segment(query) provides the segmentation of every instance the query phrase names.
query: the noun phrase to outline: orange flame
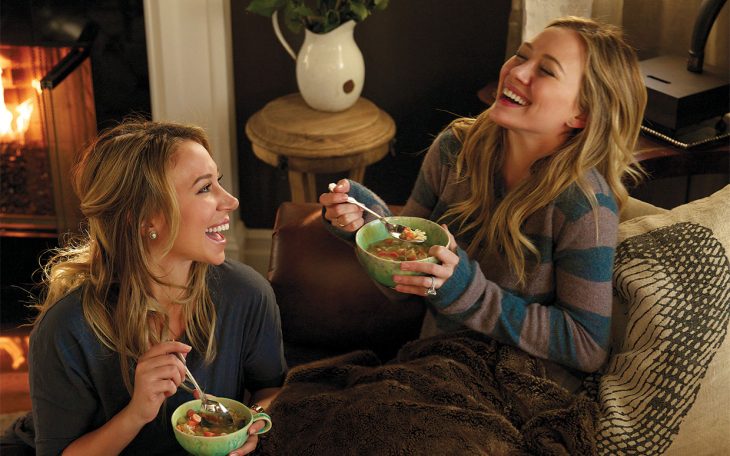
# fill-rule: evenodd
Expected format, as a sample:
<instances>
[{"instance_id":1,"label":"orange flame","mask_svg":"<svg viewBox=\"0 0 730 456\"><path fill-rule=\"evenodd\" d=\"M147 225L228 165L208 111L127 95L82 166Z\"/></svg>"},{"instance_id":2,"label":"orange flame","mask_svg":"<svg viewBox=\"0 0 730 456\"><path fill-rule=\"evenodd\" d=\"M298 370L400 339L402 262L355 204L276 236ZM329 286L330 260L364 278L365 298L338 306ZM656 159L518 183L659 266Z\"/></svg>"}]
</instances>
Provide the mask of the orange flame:
<instances>
[{"instance_id":1,"label":"orange flame","mask_svg":"<svg viewBox=\"0 0 730 456\"><path fill-rule=\"evenodd\" d=\"M23 134L27 131L30 124L30 121L33 110L33 104L32 106L33 99L29 98L17 106L15 110L17 114L15 121L15 132Z\"/></svg>"},{"instance_id":2,"label":"orange flame","mask_svg":"<svg viewBox=\"0 0 730 456\"><path fill-rule=\"evenodd\" d=\"M28 346L29 340L29 336L19 337L10 337L2 336L0 339L0 351L4 351L11 357L11 366L13 370L16 370L26 362L26 350L23 348Z\"/></svg>"},{"instance_id":3,"label":"orange flame","mask_svg":"<svg viewBox=\"0 0 730 456\"><path fill-rule=\"evenodd\" d=\"M5 102L5 92L2 79L2 68L0 68L0 140L4 142L12 142L24 139L24 136L29 127L31 118L33 111L33 98L31 97L14 107L15 114L9 109ZM34 79L31 84L40 93L40 82Z\"/></svg>"}]
</instances>

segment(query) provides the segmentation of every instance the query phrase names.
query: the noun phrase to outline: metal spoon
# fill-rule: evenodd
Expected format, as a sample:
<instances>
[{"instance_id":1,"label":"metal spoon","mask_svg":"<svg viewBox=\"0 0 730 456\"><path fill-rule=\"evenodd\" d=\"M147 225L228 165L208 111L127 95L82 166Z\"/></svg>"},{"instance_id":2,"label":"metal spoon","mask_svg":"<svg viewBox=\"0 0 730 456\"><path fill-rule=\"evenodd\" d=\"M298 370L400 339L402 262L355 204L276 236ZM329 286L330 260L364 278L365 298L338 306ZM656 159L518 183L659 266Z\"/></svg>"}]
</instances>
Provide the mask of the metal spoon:
<instances>
[{"instance_id":1,"label":"metal spoon","mask_svg":"<svg viewBox=\"0 0 730 456\"><path fill-rule=\"evenodd\" d=\"M347 196L348 203L354 204L378 218L385 226L390 235L395 238L403 241L418 244L425 242L426 238L425 237L412 239L402 239L401 235L406 228L411 229L403 225L390 223L386 218L372 210L352 197ZM335 184L333 183L329 184L329 191L334 190Z\"/></svg>"},{"instance_id":2,"label":"metal spoon","mask_svg":"<svg viewBox=\"0 0 730 456\"><path fill-rule=\"evenodd\" d=\"M179 359L183 362L186 373L186 377L191 381L195 388L199 392L201 403L201 409L205 412L213 417L213 420L209 419L207 421L215 421L215 424L225 426L229 426L233 424L233 418L227 408L222 404L210 398L206 395L193 376L187 366L184 358L181 353L177 352L176 354Z\"/></svg>"}]
</instances>

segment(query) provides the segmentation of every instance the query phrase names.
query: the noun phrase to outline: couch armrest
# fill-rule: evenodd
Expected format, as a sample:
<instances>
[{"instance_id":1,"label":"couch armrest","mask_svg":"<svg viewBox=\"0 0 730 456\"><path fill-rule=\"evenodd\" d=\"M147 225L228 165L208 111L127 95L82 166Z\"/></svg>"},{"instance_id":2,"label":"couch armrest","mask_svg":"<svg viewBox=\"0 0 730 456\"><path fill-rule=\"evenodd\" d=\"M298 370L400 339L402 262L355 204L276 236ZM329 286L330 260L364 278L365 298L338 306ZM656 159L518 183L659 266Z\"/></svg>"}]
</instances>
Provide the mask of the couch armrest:
<instances>
[{"instance_id":1,"label":"couch armrest","mask_svg":"<svg viewBox=\"0 0 730 456\"><path fill-rule=\"evenodd\" d=\"M281 315L284 340L290 354L296 349L307 348L317 353L316 357L326 354L336 354L358 349L372 349L382 357L389 359L403 343L418 337L425 307L419 302L390 302L365 273L356 258L353 246L331 235L325 228L321 219L321 205L314 203L302 203L284 202L278 209L273 232L268 278L275 292Z\"/></svg>"}]
</instances>

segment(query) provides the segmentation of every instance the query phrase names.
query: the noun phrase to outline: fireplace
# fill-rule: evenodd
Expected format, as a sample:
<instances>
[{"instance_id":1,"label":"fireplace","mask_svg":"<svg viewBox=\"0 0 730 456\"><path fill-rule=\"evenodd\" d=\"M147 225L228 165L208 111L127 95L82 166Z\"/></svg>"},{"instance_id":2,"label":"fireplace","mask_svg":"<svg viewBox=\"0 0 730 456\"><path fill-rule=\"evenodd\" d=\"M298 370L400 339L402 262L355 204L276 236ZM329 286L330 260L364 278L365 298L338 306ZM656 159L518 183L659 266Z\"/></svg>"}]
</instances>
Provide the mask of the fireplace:
<instances>
[{"instance_id":1,"label":"fireplace","mask_svg":"<svg viewBox=\"0 0 730 456\"><path fill-rule=\"evenodd\" d=\"M88 58L90 45L95 33L93 27L88 26L73 46L0 45L0 66L2 70L2 84L0 94L0 160L2 172L0 179L0 235L8 237L56 237L70 231L76 231L81 219L76 198L69 180L75 158L83 146L97 133L90 62Z\"/></svg>"},{"instance_id":2,"label":"fireplace","mask_svg":"<svg viewBox=\"0 0 730 456\"><path fill-rule=\"evenodd\" d=\"M96 34L96 25L85 26L75 41L60 43L0 43L0 239L4 265L13 264L2 271L2 333L0 337L0 374L3 378L1 413L27 407L27 369L28 327L21 326L28 321L30 313L26 305L33 300L28 297L33 274L44 251L57 246L66 233L77 231L81 220L78 201L72 189L71 178L73 165L79 153L97 131L90 58L90 48Z\"/></svg>"}]
</instances>

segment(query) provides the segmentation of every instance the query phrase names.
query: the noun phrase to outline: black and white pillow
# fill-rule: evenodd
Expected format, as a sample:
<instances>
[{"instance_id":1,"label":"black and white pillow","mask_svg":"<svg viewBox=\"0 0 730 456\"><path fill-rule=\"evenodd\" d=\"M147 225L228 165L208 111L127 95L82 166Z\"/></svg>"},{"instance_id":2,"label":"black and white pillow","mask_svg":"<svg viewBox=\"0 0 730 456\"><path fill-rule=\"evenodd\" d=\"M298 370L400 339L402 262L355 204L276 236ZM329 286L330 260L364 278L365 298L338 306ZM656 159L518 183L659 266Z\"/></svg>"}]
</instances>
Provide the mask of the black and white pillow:
<instances>
[{"instance_id":1,"label":"black and white pillow","mask_svg":"<svg viewBox=\"0 0 730 456\"><path fill-rule=\"evenodd\" d=\"M679 207L665 214L649 216L621 223L613 277L617 305L625 316L616 320L626 324L618 333L623 335L615 344L609 364L598 385L602 414L597 433L599 453L608 455L711 454L730 454L730 342L727 337L730 310L730 185L710 197Z\"/></svg>"}]
</instances>

